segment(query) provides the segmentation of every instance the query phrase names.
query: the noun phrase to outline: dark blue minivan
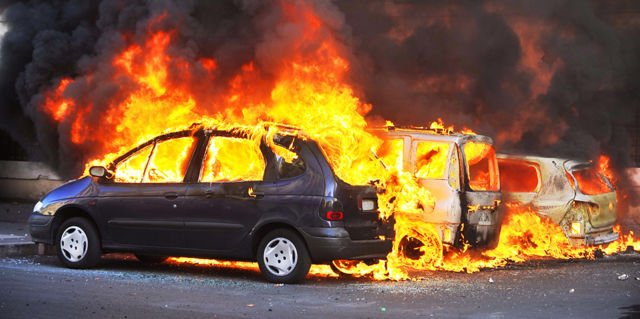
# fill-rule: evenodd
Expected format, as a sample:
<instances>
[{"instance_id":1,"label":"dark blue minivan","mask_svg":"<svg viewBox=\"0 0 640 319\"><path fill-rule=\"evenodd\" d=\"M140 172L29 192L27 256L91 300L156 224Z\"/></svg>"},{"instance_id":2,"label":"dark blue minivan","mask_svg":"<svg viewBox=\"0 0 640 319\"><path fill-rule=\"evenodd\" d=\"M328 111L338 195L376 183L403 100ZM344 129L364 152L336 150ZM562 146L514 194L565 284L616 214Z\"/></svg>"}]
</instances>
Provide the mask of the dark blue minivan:
<instances>
[{"instance_id":1,"label":"dark blue minivan","mask_svg":"<svg viewBox=\"0 0 640 319\"><path fill-rule=\"evenodd\" d=\"M215 128L194 125L187 130L160 135L123 154L105 167L95 166L90 169L90 175L67 183L52 191L36 204L29 222L30 232L35 242L55 245L61 263L72 268L95 267L104 252L132 252L143 262L162 262L169 256L177 256L256 261L266 279L273 282L290 283L303 281L312 263L326 263L336 259L367 259L384 258L391 249L389 225L379 219L376 192L374 186L346 184L336 176L319 145L299 130L275 125L252 127Z\"/></svg>"}]
</instances>

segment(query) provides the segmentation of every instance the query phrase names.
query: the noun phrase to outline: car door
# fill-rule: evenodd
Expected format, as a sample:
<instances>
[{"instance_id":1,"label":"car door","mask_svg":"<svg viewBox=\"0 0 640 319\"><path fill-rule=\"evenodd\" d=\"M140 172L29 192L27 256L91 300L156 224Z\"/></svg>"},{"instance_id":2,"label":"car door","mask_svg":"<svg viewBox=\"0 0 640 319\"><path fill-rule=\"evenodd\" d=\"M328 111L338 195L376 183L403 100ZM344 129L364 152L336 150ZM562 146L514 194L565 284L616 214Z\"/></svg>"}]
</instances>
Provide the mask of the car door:
<instances>
[{"instance_id":1,"label":"car door","mask_svg":"<svg viewBox=\"0 0 640 319\"><path fill-rule=\"evenodd\" d=\"M420 185L429 191L435 201L435 205L432 210L426 210L423 214L423 219L428 222L435 223L459 223L460 218L459 171L459 162L455 144L450 142L416 139L412 141L412 151L411 151L414 175L418 178ZM457 180L449 178L449 173L458 176ZM453 167L449 165L451 160L456 161ZM427 204L422 206L430 207Z\"/></svg>"},{"instance_id":2,"label":"car door","mask_svg":"<svg viewBox=\"0 0 640 319\"><path fill-rule=\"evenodd\" d=\"M193 249L220 252L228 252L227 255L232 255L247 249L249 233L263 213L270 205L271 195L277 193L275 182L264 180L266 162L260 147L261 140L241 137L219 136L210 136L197 182L189 184L187 189L184 214L185 226L185 241L188 248Z\"/></svg>"},{"instance_id":3,"label":"car door","mask_svg":"<svg viewBox=\"0 0 640 319\"><path fill-rule=\"evenodd\" d=\"M144 247L180 247L184 246L183 230L184 224L180 213L186 192L186 186L183 181L190 159L196 144L196 138L189 136L180 136L173 138L157 138L127 159L115 166L115 180L111 183L100 184L100 196L97 205L107 225L108 234L116 245L120 245Z\"/></svg>"}]
</instances>

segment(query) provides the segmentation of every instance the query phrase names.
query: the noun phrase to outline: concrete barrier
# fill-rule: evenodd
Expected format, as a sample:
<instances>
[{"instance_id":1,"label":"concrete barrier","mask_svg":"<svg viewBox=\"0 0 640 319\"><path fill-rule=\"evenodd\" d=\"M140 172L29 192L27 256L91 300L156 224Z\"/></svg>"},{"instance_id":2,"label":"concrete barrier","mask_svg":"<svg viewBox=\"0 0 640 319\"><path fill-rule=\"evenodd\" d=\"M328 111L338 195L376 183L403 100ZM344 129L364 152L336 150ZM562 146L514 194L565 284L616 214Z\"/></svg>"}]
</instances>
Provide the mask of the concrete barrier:
<instances>
[{"instance_id":1,"label":"concrete barrier","mask_svg":"<svg viewBox=\"0 0 640 319\"><path fill-rule=\"evenodd\" d=\"M37 201L45 194L54 188L60 186L63 182L59 176L53 170L43 163L37 162L15 161L0 161L0 199L8 200L31 201Z\"/></svg>"}]
</instances>

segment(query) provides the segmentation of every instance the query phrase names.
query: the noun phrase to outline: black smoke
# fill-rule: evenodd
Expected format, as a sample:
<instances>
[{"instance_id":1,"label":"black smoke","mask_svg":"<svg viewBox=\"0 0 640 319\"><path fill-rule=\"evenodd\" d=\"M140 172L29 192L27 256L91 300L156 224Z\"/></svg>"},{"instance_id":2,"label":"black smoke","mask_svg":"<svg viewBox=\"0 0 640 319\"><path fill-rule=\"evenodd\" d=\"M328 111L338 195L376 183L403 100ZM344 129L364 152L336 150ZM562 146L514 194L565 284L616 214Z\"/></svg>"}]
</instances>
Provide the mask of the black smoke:
<instances>
[{"instance_id":1,"label":"black smoke","mask_svg":"<svg viewBox=\"0 0 640 319\"><path fill-rule=\"evenodd\" d=\"M112 60L132 44L143 45L149 37L149 30L171 32L172 36L168 51L171 57L180 57L182 64L172 63L167 71L175 86L188 85L203 115L222 110L225 106L207 98L229 89L231 79L241 72L244 65L252 62L255 66L252 97L269 96L273 75L290 56L298 51L316 51L318 44L290 47L302 34L303 25L290 17L302 16L302 12L310 7L328 26L327 37L342 27L344 22L339 12L328 2L315 3L278 1L156 1L98 0L4 2L0 8L3 21L9 28L2 41L0 68L0 129L5 130L24 147L32 159L49 162L65 176L76 176L81 173L86 160L105 151L96 148L93 143L71 143L72 118L56 122L42 108L48 94L55 90L64 78L74 79L62 96L72 98L76 105L90 105L86 118L87 134L104 129L106 114L125 99L129 91L135 84L129 79L114 75ZM198 61L202 58L213 58L217 63L214 76L205 77L206 72ZM84 111L77 107L74 112Z\"/></svg>"},{"instance_id":2,"label":"black smoke","mask_svg":"<svg viewBox=\"0 0 640 319\"><path fill-rule=\"evenodd\" d=\"M338 2L353 33L357 70L354 74L354 82L373 105L374 114L399 124L425 126L438 117L457 127L466 126L493 137L500 150L592 159L601 154L609 154L618 168L631 165L630 139L625 127L632 123L639 108L640 26L637 22L640 5L627 1L521 1L464 1L460 2L384 1L369 2L364 6L359 2ZM521 61L526 53L516 29L517 23L535 29L536 42L542 55L537 62L553 70L547 89L536 90L536 72L522 67Z\"/></svg>"},{"instance_id":3,"label":"black smoke","mask_svg":"<svg viewBox=\"0 0 640 319\"><path fill-rule=\"evenodd\" d=\"M56 122L42 112L43 95L55 88L64 76L77 79L66 93L81 103L92 105L88 124L98 127L101 119L111 106L123 100L131 83L125 79L114 79L110 64L114 57L132 43L144 43L152 19L165 15L153 28L175 31L170 50L172 54L192 63L190 73L198 75L203 71L196 62L201 57L214 57L219 67L212 81L189 82L200 95L195 98L205 114L223 107L205 99L227 89L230 81L247 62L256 63L257 78L267 85L256 87L257 95L268 96L270 81L291 50L315 50L314 44L293 48L289 39L299 36L301 25L283 19L286 3L309 3L326 25L327 33L344 45L345 56L349 57L351 80L363 100L374 105L369 117L373 121L384 117L398 124L425 125L439 117L458 127L466 126L496 139L499 150L526 151L545 155L596 158L601 152L610 155L618 168L630 165L630 139L625 129L638 111L640 86L640 24L633 22L640 6L628 1L458 1L209 1L180 1L71 0L67 1L29 1L0 3L3 20L9 29L2 41L0 52L0 127L21 144L33 159L50 162L66 176L77 176L85 160L99 151L88 145L77 145L69 142L71 122ZM517 25L542 26L536 33L543 68L553 69L545 89L536 88L539 79L535 72L522 66L522 60L527 54L516 29ZM177 67L169 71L178 83L183 73Z\"/></svg>"}]
</instances>

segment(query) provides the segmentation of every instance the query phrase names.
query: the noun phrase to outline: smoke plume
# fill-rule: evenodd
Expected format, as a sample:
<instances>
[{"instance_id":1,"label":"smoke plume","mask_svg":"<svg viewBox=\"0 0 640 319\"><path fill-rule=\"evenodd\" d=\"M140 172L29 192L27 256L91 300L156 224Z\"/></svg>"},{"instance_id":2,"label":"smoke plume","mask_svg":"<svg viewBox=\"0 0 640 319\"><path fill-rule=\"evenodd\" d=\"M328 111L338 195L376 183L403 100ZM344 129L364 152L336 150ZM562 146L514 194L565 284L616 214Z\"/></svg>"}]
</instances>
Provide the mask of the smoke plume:
<instances>
[{"instance_id":1,"label":"smoke plume","mask_svg":"<svg viewBox=\"0 0 640 319\"><path fill-rule=\"evenodd\" d=\"M311 8L320 21L321 34L335 41L349 63L349 77L360 98L373 106L367 117L373 122L385 118L398 124L425 125L438 118L457 127L466 126L494 138L499 150L526 151L545 155L596 158L601 152L610 156L618 168L630 164L630 141L625 129L638 111L640 84L634 77L640 73L640 25L635 18L622 23L615 13L633 9L633 3L594 1L429 1L177 1L72 0L5 2L0 9L8 31L2 40L0 52L0 127L18 141L34 160L48 161L67 176L78 176L86 160L100 153L99 143L87 135L74 142L73 130L82 125L86 132L119 133L117 124L112 121L114 106L123 104L137 84L115 73L113 61L134 44L144 51L151 32L167 32L171 37L166 50L172 58L168 63L167 76L175 87L187 86L194 95L195 112L204 115L241 112L228 109L229 104L210 96L226 96L233 91L236 77L251 68L252 99L269 96L278 70L292 56L323 49L313 41L300 42L306 10ZM75 123L70 115L56 120L44 105L66 79L74 80L58 94L60 99L70 99L70 112L83 113L84 123ZM159 106L157 116L169 116Z\"/></svg>"}]
</instances>

